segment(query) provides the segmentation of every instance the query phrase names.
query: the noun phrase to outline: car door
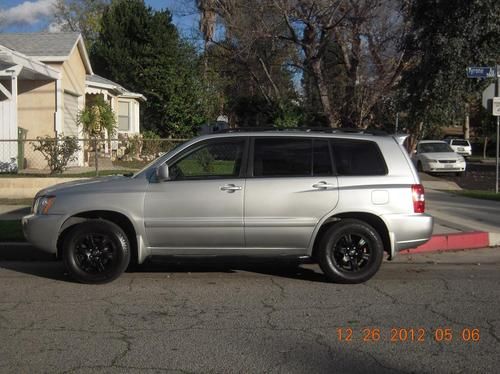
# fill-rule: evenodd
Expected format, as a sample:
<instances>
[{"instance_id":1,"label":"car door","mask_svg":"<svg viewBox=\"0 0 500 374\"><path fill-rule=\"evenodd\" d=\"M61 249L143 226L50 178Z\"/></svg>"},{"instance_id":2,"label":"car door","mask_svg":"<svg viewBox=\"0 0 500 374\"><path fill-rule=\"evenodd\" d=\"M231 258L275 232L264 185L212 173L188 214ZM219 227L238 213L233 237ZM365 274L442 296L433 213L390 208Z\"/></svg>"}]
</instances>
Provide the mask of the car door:
<instances>
[{"instance_id":1,"label":"car door","mask_svg":"<svg viewBox=\"0 0 500 374\"><path fill-rule=\"evenodd\" d=\"M224 137L195 144L168 162L170 178L165 182L152 181L145 197L144 213L145 217L145 229L149 246L153 248L153 253L216 254L230 248L244 248L243 207L245 190L244 167L247 140L243 137Z\"/></svg>"},{"instance_id":2,"label":"car door","mask_svg":"<svg viewBox=\"0 0 500 374\"><path fill-rule=\"evenodd\" d=\"M304 253L308 246L314 230L320 219L334 209L338 200L337 178L333 173L331 153L329 143L326 139L317 138L281 137L255 137L252 141L245 195L245 238L247 248L253 248L259 253L267 253L277 249L282 253L298 254Z\"/></svg>"}]
</instances>

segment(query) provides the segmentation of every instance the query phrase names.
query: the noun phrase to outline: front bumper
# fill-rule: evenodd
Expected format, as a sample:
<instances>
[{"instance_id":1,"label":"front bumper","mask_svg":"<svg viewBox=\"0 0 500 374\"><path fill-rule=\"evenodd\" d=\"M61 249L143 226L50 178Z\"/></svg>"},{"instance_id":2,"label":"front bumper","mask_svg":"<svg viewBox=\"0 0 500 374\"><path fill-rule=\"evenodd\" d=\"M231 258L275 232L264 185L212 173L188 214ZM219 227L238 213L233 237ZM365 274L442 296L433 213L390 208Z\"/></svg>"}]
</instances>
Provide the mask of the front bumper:
<instances>
[{"instance_id":1,"label":"front bumper","mask_svg":"<svg viewBox=\"0 0 500 374\"><path fill-rule=\"evenodd\" d=\"M24 235L27 240L36 247L46 252L53 254L57 254L57 241L60 228L64 221L65 217L62 215L37 215L31 214L22 218L22 226Z\"/></svg>"},{"instance_id":2,"label":"front bumper","mask_svg":"<svg viewBox=\"0 0 500 374\"><path fill-rule=\"evenodd\" d=\"M458 163L428 163L426 166L426 171L433 172L464 172L466 169L466 164L462 162Z\"/></svg>"},{"instance_id":3,"label":"front bumper","mask_svg":"<svg viewBox=\"0 0 500 374\"><path fill-rule=\"evenodd\" d=\"M391 256L404 249L414 248L427 242L431 238L433 230L433 217L427 214L411 214L407 215L403 214L396 214L392 215L387 215L383 216L388 228L391 241Z\"/></svg>"}]
</instances>

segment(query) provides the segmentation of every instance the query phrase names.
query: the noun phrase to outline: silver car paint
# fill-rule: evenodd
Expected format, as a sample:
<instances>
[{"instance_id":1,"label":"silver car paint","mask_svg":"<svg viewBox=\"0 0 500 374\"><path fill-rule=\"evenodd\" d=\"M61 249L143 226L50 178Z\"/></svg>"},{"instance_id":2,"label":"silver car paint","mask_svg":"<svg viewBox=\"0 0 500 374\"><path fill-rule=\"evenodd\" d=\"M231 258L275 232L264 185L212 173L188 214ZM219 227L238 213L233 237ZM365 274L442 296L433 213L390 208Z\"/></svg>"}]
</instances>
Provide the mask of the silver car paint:
<instances>
[{"instance_id":1,"label":"silver car paint","mask_svg":"<svg viewBox=\"0 0 500 374\"><path fill-rule=\"evenodd\" d=\"M371 214L381 219L388 229L391 248L385 248L393 255L401 249L414 247L427 241L432 233L432 216L413 213L411 185L419 183L418 175L404 149L393 137L356 134L286 133L234 133L202 136L192 140L163 156L132 178L116 177L60 184L40 191L37 196L54 195L56 199L49 215L30 215L23 218L23 227L28 240L45 251L56 253L57 236L65 229L80 220L74 216L91 211L106 211L120 213L129 219L135 229L138 246L138 260L141 264L149 255L289 255L311 255L315 238L322 224L339 214L360 213ZM170 160L194 144L210 139L240 136L304 137L370 140L377 143L387 164L389 174L382 176L349 176L278 178L241 178L195 181L154 181L154 171L156 167ZM242 189L231 192L220 189L228 184ZM321 182L327 184L326 188L317 185Z\"/></svg>"}]
</instances>

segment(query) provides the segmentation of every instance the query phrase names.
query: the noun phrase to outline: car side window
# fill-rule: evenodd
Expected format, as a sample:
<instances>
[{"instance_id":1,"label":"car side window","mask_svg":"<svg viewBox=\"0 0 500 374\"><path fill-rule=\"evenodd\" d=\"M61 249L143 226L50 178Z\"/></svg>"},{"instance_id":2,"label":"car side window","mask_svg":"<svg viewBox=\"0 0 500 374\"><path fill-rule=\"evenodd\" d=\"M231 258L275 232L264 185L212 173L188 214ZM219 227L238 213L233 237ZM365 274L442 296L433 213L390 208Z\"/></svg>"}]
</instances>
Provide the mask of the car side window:
<instances>
[{"instance_id":1,"label":"car side window","mask_svg":"<svg viewBox=\"0 0 500 374\"><path fill-rule=\"evenodd\" d=\"M387 166L379 148L375 142L358 140L339 140L332 140L332 147L334 159L338 175L353 176L380 175L387 175Z\"/></svg>"},{"instance_id":2,"label":"car side window","mask_svg":"<svg viewBox=\"0 0 500 374\"><path fill-rule=\"evenodd\" d=\"M169 167L171 180L207 179L226 178L234 178L239 177L240 173L245 143L244 139L228 140L207 143L184 156Z\"/></svg>"},{"instance_id":3,"label":"car side window","mask_svg":"<svg viewBox=\"0 0 500 374\"><path fill-rule=\"evenodd\" d=\"M254 143L253 176L258 177L284 177L317 176L327 176L333 174L328 140L316 139L290 138L276 137L274 138L256 138Z\"/></svg>"}]
</instances>

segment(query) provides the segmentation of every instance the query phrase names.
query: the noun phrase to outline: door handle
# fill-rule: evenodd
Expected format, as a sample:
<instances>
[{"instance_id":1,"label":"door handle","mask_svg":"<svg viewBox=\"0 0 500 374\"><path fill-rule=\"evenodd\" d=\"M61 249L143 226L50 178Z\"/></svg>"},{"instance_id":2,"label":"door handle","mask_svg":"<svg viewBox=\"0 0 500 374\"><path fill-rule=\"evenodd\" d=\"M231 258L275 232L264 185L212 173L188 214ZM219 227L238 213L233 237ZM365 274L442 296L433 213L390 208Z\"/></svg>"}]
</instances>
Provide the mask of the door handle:
<instances>
[{"instance_id":1,"label":"door handle","mask_svg":"<svg viewBox=\"0 0 500 374\"><path fill-rule=\"evenodd\" d=\"M227 191L229 193L233 193L238 190L242 190L242 188L241 186L237 186L233 184L226 184L228 185L221 186L220 189L222 191Z\"/></svg>"},{"instance_id":2,"label":"door handle","mask_svg":"<svg viewBox=\"0 0 500 374\"><path fill-rule=\"evenodd\" d=\"M336 186L332 184L330 184L324 181L320 181L320 182L313 184L312 187L318 189L322 189L335 188Z\"/></svg>"}]
</instances>

